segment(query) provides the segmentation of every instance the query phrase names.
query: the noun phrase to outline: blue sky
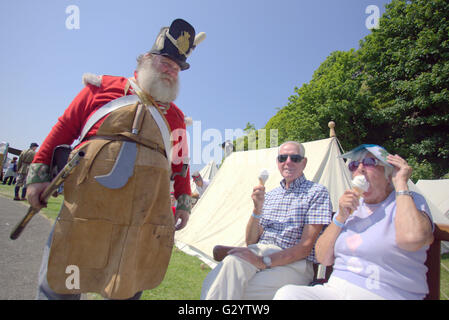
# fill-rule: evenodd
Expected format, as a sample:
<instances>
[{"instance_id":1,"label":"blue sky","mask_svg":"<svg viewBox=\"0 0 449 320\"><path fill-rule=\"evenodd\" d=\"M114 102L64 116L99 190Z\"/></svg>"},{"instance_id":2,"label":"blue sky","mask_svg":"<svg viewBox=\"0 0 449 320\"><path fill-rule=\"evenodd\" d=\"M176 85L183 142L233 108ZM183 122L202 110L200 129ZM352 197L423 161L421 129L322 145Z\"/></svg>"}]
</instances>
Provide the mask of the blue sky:
<instances>
[{"instance_id":1,"label":"blue sky","mask_svg":"<svg viewBox=\"0 0 449 320\"><path fill-rule=\"evenodd\" d=\"M257 129L263 127L276 111L286 105L295 88L311 80L313 73L332 51L359 48L359 41L371 32L364 23L370 15L364 12L369 5L376 5L382 14L388 1L372 0L264 0L195 0L185 1L171 0L157 1L129 0L125 2L100 0L90 1L30 1L19 0L0 2L0 72L1 122L0 139L19 149L27 148L31 142L42 143L51 128L82 87L81 78L84 72L131 77L135 69L137 56L150 49L161 27L168 26L175 18L183 18L192 24L197 32L204 31L208 36L189 57L191 68L180 73L181 88L179 98L174 102L195 122L197 130L189 129L191 153L202 154L208 145L211 157L222 158L210 147L212 143L225 141L225 129L244 129L247 122L253 123ZM65 22L70 15L65 9L72 4L79 8L79 29L68 29ZM195 163L192 169L199 169L203 163ZM203 155L200 160L208 160Z\"/></svg>"}]
</instances>

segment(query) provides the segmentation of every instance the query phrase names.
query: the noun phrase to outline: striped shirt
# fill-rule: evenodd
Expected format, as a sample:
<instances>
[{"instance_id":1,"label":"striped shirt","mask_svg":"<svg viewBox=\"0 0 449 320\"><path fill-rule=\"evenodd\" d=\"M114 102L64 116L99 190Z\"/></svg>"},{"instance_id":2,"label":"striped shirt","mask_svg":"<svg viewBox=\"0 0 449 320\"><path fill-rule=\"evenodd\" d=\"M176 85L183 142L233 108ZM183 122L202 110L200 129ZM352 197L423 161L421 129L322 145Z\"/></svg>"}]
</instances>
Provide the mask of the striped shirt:
<instances>
[{"instance_id":1,"label":"striped shirt","mask_svg":"<svg viewBox=\"0 0 449 320\"><path fill-rule=\"evenodd\" d=\"M305 179L304 174L292 182L287 190L285 187L285 179L280 182L280 187L274 189L266 194L260 223L264 230L258 243L273 244L285 249L293 246L299 243L305 224L321 224L326 225L331 222L332 208L328 190L323 186ZM316 263L314 248L311 253L306 259Z\"/></svg>"}]
</instances>

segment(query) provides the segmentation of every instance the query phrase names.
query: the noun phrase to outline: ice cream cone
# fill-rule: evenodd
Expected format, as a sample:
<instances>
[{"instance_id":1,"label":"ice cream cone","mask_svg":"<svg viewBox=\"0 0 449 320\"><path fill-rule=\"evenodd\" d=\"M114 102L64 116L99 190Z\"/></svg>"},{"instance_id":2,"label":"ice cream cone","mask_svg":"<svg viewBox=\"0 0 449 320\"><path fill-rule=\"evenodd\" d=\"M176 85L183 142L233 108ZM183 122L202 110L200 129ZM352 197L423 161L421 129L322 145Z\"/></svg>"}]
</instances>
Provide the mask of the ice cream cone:
<instances>
[{"instance_id":1,"label":"ice cream cone","mask_svg":"<svg viewBox=\"0 0 449 320\"><path fill-rule=\"evenodd\" d=\"M362 196L365 191L360 188L356 187L353 187L352 190L356 192L358 194L359 198Z\"/></svg>"},{"instance_id":2,"label":"ice cream cone","mask_svg":"<svg viewBox=\"0 0 449 320\"><path fill-rule=\"evenodd\" d=\"M269 176L269 175L268 171L264 169L265 170L262 170L258 178L259 180L259 184L262 186L264 186Z\"/></svg>"},{"instance_id":3,"label":"ice cream cone","mask_svg":"<svg viewBox=\"0 0 449 320\"><path fill-rule=\"evenodd\" d=\"M358 196L358 198L359 200L361 196L362 198L363 193L367 191L369 188L369 183L363 175L360 175L360 176L353 177L355 178L351 181L351 183L353 186L352 190L356 192ZM351 215L353 211L354 210L350 210Z\"/></svg>"}]
</instances>

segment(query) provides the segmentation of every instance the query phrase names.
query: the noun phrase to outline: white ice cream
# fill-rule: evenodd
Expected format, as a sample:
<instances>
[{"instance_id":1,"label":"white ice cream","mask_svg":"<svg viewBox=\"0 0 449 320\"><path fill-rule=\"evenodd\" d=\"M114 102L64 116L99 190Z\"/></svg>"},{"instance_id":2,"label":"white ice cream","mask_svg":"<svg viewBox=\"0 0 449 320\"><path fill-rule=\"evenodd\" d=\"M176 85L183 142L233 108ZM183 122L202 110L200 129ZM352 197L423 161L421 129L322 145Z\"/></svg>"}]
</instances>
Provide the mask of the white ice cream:
<instances>
[{"instance_id":1,"label":"white ice cream","mask_svg":"<svg viewBox=\"0 0 449 320\"><path fill-rule=\"evenodd\" d=\"M358 175L360 176L356 176L351 182L353 186L353 190L357 192L359 195L360 196L369 189L369 183L363 175Z\"/></svg>"},{"instance_id":2,"label":"white ice cream","mask_svg":"<svg viewBox=\"0 0 449 320\"><path fill-rule=\"evenodd\" d=\"M263 170L262 170L259 176L259 181L261 185L264 185L267 180L269 176L269 174L267 170L265 169Z\"/></svg>"}]
</instances>

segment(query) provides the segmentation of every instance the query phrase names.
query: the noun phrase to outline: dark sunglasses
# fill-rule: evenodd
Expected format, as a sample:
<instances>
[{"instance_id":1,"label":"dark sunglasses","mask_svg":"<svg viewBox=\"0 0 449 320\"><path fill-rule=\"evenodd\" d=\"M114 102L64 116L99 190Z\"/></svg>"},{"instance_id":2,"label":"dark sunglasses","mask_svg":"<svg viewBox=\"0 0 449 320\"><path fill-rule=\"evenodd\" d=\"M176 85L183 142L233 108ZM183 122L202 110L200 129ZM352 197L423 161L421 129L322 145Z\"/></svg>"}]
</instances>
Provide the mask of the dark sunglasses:
<instances>
[{"instance_id":1,"label":"dark sunglasses","mask_svg":"<svg viewBox=\"0 0 449 320\"><path fill-rule=\"evenodd\" d=\"M289 156L292 162L298 163L304 159L305 158L298 154L295 154L291 155L278 155L277 160L282 163L286 161Z\"/></svg>"},{"instance_id":2,"label":"dark sunglasses","mask_svg":"<svg viewBox=\"0 0 449 320\"><path fill-rule=\"evenodd\" d=\"M348 166L348 167L350 171L354 171L359 167L360 163L367 167L373 167L377 165L378 164L378 160L374 158L365 158L361 161L351 161Z\"/></svg>"}]
</instances>

